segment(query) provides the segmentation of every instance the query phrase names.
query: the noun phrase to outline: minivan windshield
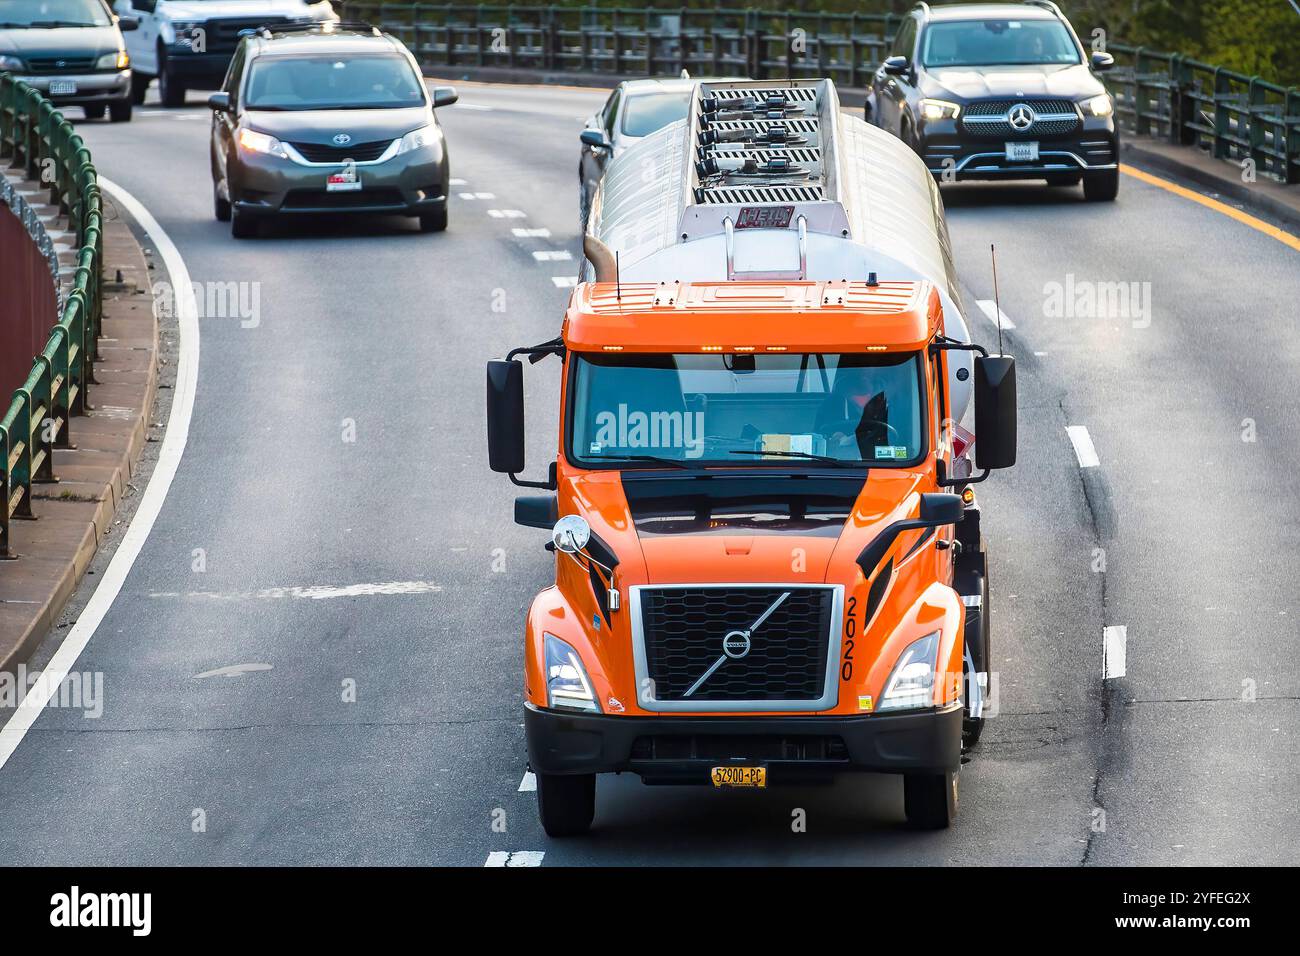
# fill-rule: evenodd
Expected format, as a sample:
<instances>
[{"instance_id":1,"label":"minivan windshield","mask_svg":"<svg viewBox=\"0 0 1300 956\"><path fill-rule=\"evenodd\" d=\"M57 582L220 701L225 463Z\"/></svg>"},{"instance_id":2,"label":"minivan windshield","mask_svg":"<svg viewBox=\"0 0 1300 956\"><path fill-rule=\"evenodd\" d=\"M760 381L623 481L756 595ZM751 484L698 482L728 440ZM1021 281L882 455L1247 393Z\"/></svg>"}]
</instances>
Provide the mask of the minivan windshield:
<instances>
[{"instance_id":1,"label":"minivan windshield","mask_svg":"<svg viewBox=\"0 0 1300 956\"><path fill-rule=\"evenodd\" d=\"M925 67L962 67L1008 65L1076 64L1080 62L1080 54L1069 32L1063 23L1054 19L988 19L969 21L947 21L931 23L923 33L920 60Z\"/></svg>"},{"instance_id":2,"label":"minivan windshield","mask_svg":"<svg viewBox=\"0 0 1300 956\"><path fill-rule=\"evenodd\" d=\"M917 462L925 451L922 367L915 353L849 354L766 353L577 354L570 406L570 456L586 466L644 461L648 466L710 464L738 467L791 464L800 460L833 464L899 465Z\"/></svg>"},{"instance_id":3,"label":"minivan windshield","mask_svg":"<svg viewBox=\"0 0 1300 956\"><path fill-rule=\"evenodd\" d=\"M273 55L257 57L252 61L244 104L247 109L299 111L304 110L393 109L420 106L425 102L424 85L404 56L397 55Z\"/></svg>"},{"instance_id":4,"label":"minivan windshield","mask_svg":"<svg viewBox=\"0 0 1300 956\"><path fill-rule=\"evenodd\" d=\"M109 26L112 22L107 10L100 0L4 0L0 5L0 29L75 27Z\"/></svg>"}]
</instances>

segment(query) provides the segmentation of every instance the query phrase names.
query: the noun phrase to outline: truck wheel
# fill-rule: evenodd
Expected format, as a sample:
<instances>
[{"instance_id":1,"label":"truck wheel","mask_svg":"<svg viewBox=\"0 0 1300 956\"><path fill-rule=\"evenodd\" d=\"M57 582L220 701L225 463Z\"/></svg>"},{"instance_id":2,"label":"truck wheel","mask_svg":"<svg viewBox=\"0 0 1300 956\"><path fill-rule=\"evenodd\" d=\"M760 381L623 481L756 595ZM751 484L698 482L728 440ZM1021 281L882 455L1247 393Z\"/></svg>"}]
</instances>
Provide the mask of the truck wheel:
<instances>
[{"instance_id":1,"label":"truck wheel","mask_svg":"<svg viewBox=\"0 0 1300 956\"><path fill-rule=\"evenodd\" d=\"M1090 202L1103 202L1114 201L1117 196L1119 184L1119 170L1110 170L1104 172L1086 175L1083 181L1085 199Z\"/></svg>"},{"instance_id":2,"label":"truck wheel","mask_svg":"<svg viewBox=\"0 0 1300 956\"><path fill-rule=\"evenodd\" d=\"M130 121L133 111L133 103L132 98L128 97L117 101L112 102L109 106L110 121L116 123Z\"/></svg>"},{"instance_id":3,"label":"truck wheel","mask_svg":"<svg viewBox=\"0 0 1300 956\"><path fill-rule=\"evenodd\" d=\"M179 107L185 104L187 89L184 83L176 78L165 60L160 60L159 67L159 94L163 107Z\"/></svg>"},{"instance_id":4,"label":"truck wheel","mask_svg":"<svg viewBox=\"0 0 1300 956\"><path fill-rule=\"evenodd\" d=\"M131 84L131 97L134 105L143 105L145 101L148 88L152 80L151 76L145 75L138 72L133 72Z\"/></svg>"},{"instance_id":5,"label":"truck wheel","mask_svg":"<svg viewBox=\"0 0 1300 956\"><path fill-rule=\"evenodd\" d=\"M536 773L538 814L543 828L550 837L578 836L587 832L594 816L595 798L595 774L569 775L557 775Z\"/></svg>"},{"instance_id":6,"label":"truck wheel","mask_svg":"<svg viewBox=\"0 0 1300 956\"><path fill-rule=\"evenodd\" d=\"M955 769L938 774L909 774L904 776L904 802L907 821L910 828L931 830L948 828L956 817L958 808L958 790L959 772Z\"/></svg>"}]
</instances>

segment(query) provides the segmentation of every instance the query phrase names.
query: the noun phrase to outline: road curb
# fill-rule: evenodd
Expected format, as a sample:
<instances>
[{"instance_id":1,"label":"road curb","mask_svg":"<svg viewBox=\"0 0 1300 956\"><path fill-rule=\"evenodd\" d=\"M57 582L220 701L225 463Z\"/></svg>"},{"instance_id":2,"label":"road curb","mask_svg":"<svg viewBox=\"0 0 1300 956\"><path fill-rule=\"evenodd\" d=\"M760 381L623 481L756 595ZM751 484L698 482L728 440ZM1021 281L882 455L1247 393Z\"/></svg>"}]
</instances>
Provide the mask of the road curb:
<instances>
[{"instance_id":1,"label":"road curb","mask_svg":"<svg viewBox=\"0 0 1300 956\"><path fill-rule=\"evenodd\" d=\"M125 220L108 218L112 203L106 203L103 316L95 383L89 387L89 413L69 419L70 449L54 449L53 466L58 483L33 485L32 508L35 521L14 521L10 529L18 559L0 563L0 672L10 672L30 658L59 619L105 538L112 533L114 517L133 490L130 486L148 438L149 420L158 391L159 328L154 312L150 268L143 249Z\"/></svg>"},{"instance_id":2,"label":"road curb","mask_svg":"<svg viewBox=\"0 0 1300 956\"><path fill-rule=\"evenodd\" d=\"M1300 187L1289 187L1266 180L1251 185L1241 181L1239 167L1225 161L1213 159L1191 147L1171 147L1141 138L1128 137L1121 141L1121 156L1135 165L1179 177L1197 186L1238 202L1291 227L1300 227ZM1295 191L1295 196L1273 194L1284 190Z\"/></svg>"}]
</instances>

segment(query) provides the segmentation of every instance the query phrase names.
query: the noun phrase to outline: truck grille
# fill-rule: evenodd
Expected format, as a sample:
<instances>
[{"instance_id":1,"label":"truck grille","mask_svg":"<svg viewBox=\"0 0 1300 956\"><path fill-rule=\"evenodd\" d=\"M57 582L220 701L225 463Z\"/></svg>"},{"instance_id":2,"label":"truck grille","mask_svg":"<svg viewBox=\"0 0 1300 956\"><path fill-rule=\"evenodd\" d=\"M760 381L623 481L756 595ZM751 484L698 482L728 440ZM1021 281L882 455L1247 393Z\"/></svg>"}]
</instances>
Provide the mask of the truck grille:
<instances>
[{"instance_id":1,"label":"truck grille","mask_svg":"<svg viewBox=\"0 0 1300 956\"><path fill-rule=\"evenodd\" d=\"M749 588L701 587L640 589L640 607L646 669L656 702L697 702L702 710L717 702L815 702L824 697L835 592L829 588L765 586ZM724 655L723 643L729 632L753 630L744 656L730 656L689 695L688 691ZM783 594L788 595L756 629L754 625Z\"/></svg>"},{"instance_id":2,"label":"truck grille","mask_svg":"<svg viewBox=\"0 0 1300 956\"><path fill-rule=\"evenodd\" d=\"M290 143L308 162L333 163L343 163L348 160L355 162L367 162L377 160L389 147L394 139L390 138L383 140L352 144L342 147L336 147L332 145L297 142Z\"/></svg>"},{"instance_id":3,"label":"truck grille","mask_svg":"<svg viewBox=\"0 0 1300 956\"><path fill-rule=\"evenodd\" d=\"M281 16L262 17L252 18L212 18L202 25L206 32L206 53L233 53L238 45L240 31L268 26L273 30L278 26L300 22L297 18Z\"/></svg>"},{"instance_id":4,"label":"truck grille","mask_svg":"<svg viewBox=\"0 0 1300 956\"><path fill-rule=\"evenodd\" d=\"M1074 131L1079 126L1079 116L1075 106L1071 101L1058 99L1044 100L1020 99L1015 100L1004 99L981 101L969 104L963 110L963 130L968 134L1006 139L1015 137L1034 138L1061 135ZM1008 122L1007 113L1020 103L1028 106L1036 116L1035 122L1025 130L1016 129Z\"/></svg>"}]
</instances>

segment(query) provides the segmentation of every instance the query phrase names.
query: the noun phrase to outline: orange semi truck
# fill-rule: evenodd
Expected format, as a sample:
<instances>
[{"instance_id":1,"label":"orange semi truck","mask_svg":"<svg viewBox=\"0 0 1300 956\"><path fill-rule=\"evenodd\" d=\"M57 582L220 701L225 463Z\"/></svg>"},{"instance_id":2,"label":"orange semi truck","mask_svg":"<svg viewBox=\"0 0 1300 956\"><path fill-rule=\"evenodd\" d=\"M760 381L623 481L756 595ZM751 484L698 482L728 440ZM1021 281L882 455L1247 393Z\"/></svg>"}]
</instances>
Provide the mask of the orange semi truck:
<instances>
[{"instance_id":1,"label":"orange semi truck","mask_svg":"<svg viewBox=\"0 0 1300 956\"><path fill-rule=\"evenodd\" d=\"M550 836L582 833L593 820L596 774L633 772L649 783L763 787L861 770L904 774L906 818L917 828L946 827L956 813L963 733L978 734L980 684L961 678L971 670L969 615L986 610L982 539L969 485L1015 460L1015 360L946 338L940 296L929 282L795 281L636 283L599 281L578 286L557 339L489 363L486 375L490 467L525 485L523 363L557 355L563 362L559 449L546 480L531 482L553 493L516 499L516 522L552 531L557 579L532 602L525 629L525 727L541 822ZM973 352L977 476L954 480L942 424L951 418L946 383L952 354Z\"/></svg>"}]
</instances>

